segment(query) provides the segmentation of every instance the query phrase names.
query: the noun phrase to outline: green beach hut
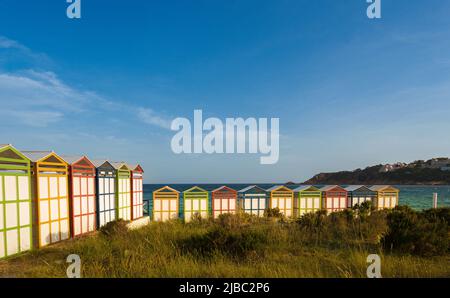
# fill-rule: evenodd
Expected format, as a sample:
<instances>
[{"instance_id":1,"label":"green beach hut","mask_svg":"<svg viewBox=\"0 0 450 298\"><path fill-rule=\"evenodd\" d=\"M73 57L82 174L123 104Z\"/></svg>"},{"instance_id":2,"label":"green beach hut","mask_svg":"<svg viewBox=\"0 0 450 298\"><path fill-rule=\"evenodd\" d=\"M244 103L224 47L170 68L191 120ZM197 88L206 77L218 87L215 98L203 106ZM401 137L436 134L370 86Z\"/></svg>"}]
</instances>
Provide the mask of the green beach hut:
<instances>
[{"instance_id":1,"label":"green beach hut","mask_svg":"<svg viewBox=\"0 0 450 298\"><path fill-rule=\"evenodd\" d=\"M26 251L32 248L32 207L31 182L31 164L29 159L11 145L7 144L4 145L0 144L0 259Z\"/></svg>"},{"instance_id":2,"label":"green beach hut","mask_svg":"<svg viewBox=\"0 0 450 298\"><path fill-rule=\"evenodd\" d=\"M293 189L294 193L294 210L295 216L299 217L307 213L313 213L320 210L322 208L321 199L322 198L320 189L316 187L309 185L304 185Z\"/></svg>"},{"instance_id":3,"label":"green beach hut","mask_svg":"<svg viewBox=\"0 0 450 298\"><path fill-rule=\"evenodd\" d=\"M209 192L197 186L193 187L188 189L183 192L183 215L185 222L189 222L196 214L202 218L208 218L210 209L209 204Z\"/></svg>"},{"instance_id":4,"label":"green beach hut","mask_svg":"<svg viewBox=\"0 0 450 298\"><path fill-rule=\"evenodd\" d=\"M127 221L131 220L131 175L131 169L123 162L112 162L110 163L116 171L116 209L117 219L122 219Z\"/></svg>"}]
</instances>

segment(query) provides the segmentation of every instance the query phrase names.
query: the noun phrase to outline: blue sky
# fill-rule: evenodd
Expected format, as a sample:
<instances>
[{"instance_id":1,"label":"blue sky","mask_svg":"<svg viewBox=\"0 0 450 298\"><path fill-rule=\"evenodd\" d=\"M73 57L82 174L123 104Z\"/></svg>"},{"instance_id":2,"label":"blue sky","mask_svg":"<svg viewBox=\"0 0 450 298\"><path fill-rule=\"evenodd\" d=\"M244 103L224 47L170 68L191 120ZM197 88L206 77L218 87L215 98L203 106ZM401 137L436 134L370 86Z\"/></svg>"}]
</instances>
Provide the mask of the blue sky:
<instances>
[{"instance_id":1,"label":"blue sky","mask_svg":"<svg viewBox=\"0 0 450 298\"><path fill-rule=\"evenodd\" d=\"M382 0L382 20L370 20L366 17L366 0L276 0L240 0L118 1L82 0L82 20L71 20L66 17L66 1L35 0L31 1L0 0L0 120L0 143L11 143L20 149L52 149L61 154L85 154L91 157L141 162L146 171L146 181L156 183L182 183L269 182L302 181L319 172L352 169L380 163L404 161L450 155L450 1L434 1ZM274 165L259 165L259 155L174 155L169 146L174 133L168 128L172 119L179 117L192 118L194 109L202 109L206 117L280 117L280 161Z\"/></svg>"}]
</instances>

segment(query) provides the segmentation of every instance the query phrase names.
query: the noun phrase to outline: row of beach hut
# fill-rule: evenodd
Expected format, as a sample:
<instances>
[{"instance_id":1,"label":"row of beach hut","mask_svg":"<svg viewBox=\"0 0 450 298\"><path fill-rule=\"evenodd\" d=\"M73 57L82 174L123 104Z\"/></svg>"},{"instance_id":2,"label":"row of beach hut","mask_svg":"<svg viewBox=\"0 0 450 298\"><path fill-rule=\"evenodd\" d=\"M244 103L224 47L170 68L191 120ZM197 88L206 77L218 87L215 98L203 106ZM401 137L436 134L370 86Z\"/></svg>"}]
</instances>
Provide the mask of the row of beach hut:
<instances>
[{"instance_id":1,"label":"row of beach hut","mask_svg":"<svg viewBox=\"0 0 450 298\"><path fill-rule=\"evenodd\" d=\"M304 214L324 209L329 213L343 210L370 200L376 209L390 209L398 205L399 195L399 190L391 186L367 186L361 185L344 187L337 185L330 185L319 188L311 185L292 186L288 185L276 185L268 189L264 189L256 185L252 185L240 190L236 190L226 186L220 187L209 192L198 185L181 192L169 186L165 186L153 192L153 205L151 213L154 221L163 221L171 219L181 218L188 222L192 219L194 215L204 218L212 216L216 218L225 213L234 213L238 210L257 216L262 216L267 208L278 208L285 217L298 217Z\"/></svg>"},{"instance_id":2,"label":"row of beach hut","mask_svg":"<svg viewBox=\"0 0 450 298\"><path fill-rule=\"evenodd\" d=\"M51 151L20 151L8 144L0 145L0 259L12 255L28 250L34 247L42 247L47 245L91 232L116 219L133 220L143 217L143 168L139 165L129 165L123 162L113 162L106 160L91 160L85 156L60 156Z\"/></svg>"}]
</instances>

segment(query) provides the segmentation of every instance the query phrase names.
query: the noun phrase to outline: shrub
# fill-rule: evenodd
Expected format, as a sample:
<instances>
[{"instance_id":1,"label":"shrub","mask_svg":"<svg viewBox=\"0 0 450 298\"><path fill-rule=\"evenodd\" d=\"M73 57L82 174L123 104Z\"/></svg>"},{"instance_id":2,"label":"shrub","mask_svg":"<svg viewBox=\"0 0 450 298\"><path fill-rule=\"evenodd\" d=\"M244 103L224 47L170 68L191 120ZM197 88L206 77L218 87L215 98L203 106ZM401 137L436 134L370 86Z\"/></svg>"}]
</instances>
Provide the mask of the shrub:
<instances>
[{"instance_id":1,"label":"shrub","mask_svg":"<svg viewBox=\"0 0 450 298\"><path fill-rule=\"evenodd\" d=\"M383 239L383 243L384 247L393 251L418 255L425 256L442 255L449 251L449 233L448 224L445 218L446 211L433 211L417 212L406 206L399 206L387 215L388 230Z\"/></svg>"},{"instance_id":2,"label":"shrub","mask_svg":"<svg viewBox=\"0 0 450 298\"><path fill-rule=\"evenodd\" d=\"M239 212L241 213L233 214L229 213L221 214L215 221L215 223L222 227L230 229L238 229L242 227L243 226L248 225L252 223L258 222L259 220L255 215L247 214L249 213Z\"/></svg>"},{"instance_id":3,"label":"shrub","mask_svg":"<svg viewBox=\"0 0 450 298\"><path fill-rule=\"evenodd\" d=\"M321 210L314 213L307 213L301 216L297 221L301 228L303 228L309 231L320 231L324 228L325 224L326 217L327 215L325 210Z\"/></svg>"},{"instance_id":4,"label":"shrub","mask_svg":"<svg viewBox=\"0 0 450 298\"><path fill-rule=\"evenodd\" d=\"M128 231L127 224L129 223L120 218L119 220L113 221L108 223L100 228L99 230L102 235L109 237L113 237L119 235L125 235Z\"/></svg>"},{"instance_id":5,"label":"shrub","mask_svg":"<svg viewBox=\"0 0 450 298\"><path fill-rule=\"evenodd\" d=\"M444 208L430 209L423 211L425 217L429 220L434 221L437 219L445 220L448 226L449 224L450 226L450 207L446 207Z\"/></svg>"},{"instance_id":6,"label":"shrub","mask_svg":"<svg viewBox=\"0 0 450 298\"><path fill-rule=\"evenodd\" d=\"M267 208L264 212L264 216L268 218L283 218L284 216L280 211L280 209L278 208Z\"/></svg>"},{"instance_id":7,"label":"shrub","mask_svg":"<svg viewBox=\"0 0 450 298\"><path fill-rule=\"evenodd\" d=\"M231 229L219 226L215 226L204 234L199 234L186 238L178 243L183 252L190 253L199 254L206 257L212 256L216 251L232 257L244 257L249 255L256 251L262 255L264 246L268 243L268 236L263 230L253 229L249 227L242 227L239 229Z\"/></svg>"}]
</instances>

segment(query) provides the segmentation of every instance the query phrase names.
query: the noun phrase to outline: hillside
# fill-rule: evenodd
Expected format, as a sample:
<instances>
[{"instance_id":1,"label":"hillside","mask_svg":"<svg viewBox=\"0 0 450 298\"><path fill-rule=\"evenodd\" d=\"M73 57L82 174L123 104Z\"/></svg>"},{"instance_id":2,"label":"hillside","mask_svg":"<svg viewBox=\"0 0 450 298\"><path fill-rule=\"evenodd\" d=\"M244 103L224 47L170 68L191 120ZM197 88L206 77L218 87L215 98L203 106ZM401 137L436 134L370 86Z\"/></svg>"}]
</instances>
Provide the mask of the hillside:
<instances>
[{"instance_id":1,"label":"hillside","mask_svg":"<svg viewBox=\"0 0 450 298\"><path fill-rule=\"evenodd\" d=\"M416 184L423 185L446 185L450 184L450 171L445 171L438 168L430 168L408 167L399 168L394 171L382 172L383 164L362 169L358 169L353 171L344 171L332 173L321 173L304 182L306 184L364 184L368 185L379 184L404 185L412 185Z\"/></svg>"}]
</instances>

